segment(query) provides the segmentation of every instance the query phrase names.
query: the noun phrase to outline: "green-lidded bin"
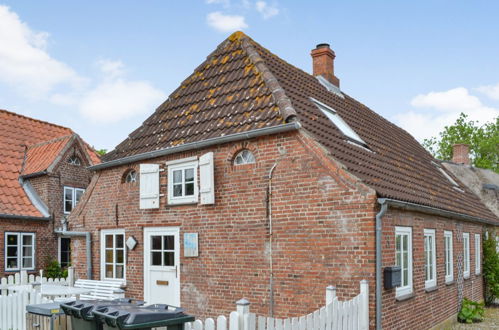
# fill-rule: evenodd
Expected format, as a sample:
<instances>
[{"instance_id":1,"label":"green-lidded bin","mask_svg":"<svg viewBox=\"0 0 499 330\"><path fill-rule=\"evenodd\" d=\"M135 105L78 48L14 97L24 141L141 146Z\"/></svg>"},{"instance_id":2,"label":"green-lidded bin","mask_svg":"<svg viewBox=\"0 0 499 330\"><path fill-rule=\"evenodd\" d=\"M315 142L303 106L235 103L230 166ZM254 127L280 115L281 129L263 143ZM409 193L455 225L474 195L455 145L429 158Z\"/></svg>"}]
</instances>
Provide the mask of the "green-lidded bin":
<instances>
[{"instance_id":1,"label":"green-lidded bin","mask_svg":"<svg viewBox=\"0 0 499 330\"><path fill-rule=\"evenodd\" d=\"M195 321L194 317L186 314L183 308L160 304L145 306L134 306L130 305L102 307L94 309L92 313L94 314L96 319L103 324L103 330L117 329L132 329L149 330L156 327L168 327L168 330L183 330L185 323Z\"/></svg>"},{"instance_id":2,"label":"green-lidded bin","mask_svg":"<svg viewBox=\"0 0 499 330\"><path fill-rule=\"evenodd\" d=\"M71 318L72 330L103 330L102 323L96 321L92 312L94 309L112 306L133 306L144 305L143 301L124 298L109 301L103 300L79 300L62 303L59 305L66 315Z\"/></svg>"}]
</instances>

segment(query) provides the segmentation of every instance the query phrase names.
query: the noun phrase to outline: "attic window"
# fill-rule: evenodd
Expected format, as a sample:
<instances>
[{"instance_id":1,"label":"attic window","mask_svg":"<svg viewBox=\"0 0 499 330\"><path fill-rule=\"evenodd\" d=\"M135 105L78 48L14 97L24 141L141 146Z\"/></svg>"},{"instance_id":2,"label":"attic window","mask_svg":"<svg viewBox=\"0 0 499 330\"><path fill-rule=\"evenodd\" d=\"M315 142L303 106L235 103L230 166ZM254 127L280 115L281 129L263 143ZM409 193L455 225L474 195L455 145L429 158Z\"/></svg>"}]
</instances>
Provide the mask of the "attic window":
<instances>
[{"instance_id":1,"label":"attic window","mask_svg":"<svg viewBox=\"0 0 499 330\"><path fill-rule=\"evenodd\" d=\"M311 100L323 113L350 141L365 147L368 146L353 129L343 120L335 110L323 103L313 98L310 98Z\"/></svg>"},{"instance_id":2,"label":"attic window","mask_svg":"<svg viewBox=\"0 0 499 330\"><path fill-rule=\"evenodd\" d=\"M72 156L68 159L68 163L72 165L78 166L82 165L81 164L80 158L74 155Z\"/></svg>"},{"instance_id":3,"label":"attic window","mask_svg":"<svg viewBox=\"0 0 499 330\"><path fill-rule=\"evenodd\" d=\"M234 165L238 165L251 164L255 163L255 158L252 152L246 149L244 149L238 153L234 159Z\"/></svg>"},{"instance_id":4,"label":"attic window","mask_svg":"<svg viewBox=\"0 0 499 330\"><path fill-rule=\"evenodd\" d=\"M137 182L137 174L135 170L128 170L125 174L123 181L125 183L133 183Z\"/></svg>"}]
</instances>

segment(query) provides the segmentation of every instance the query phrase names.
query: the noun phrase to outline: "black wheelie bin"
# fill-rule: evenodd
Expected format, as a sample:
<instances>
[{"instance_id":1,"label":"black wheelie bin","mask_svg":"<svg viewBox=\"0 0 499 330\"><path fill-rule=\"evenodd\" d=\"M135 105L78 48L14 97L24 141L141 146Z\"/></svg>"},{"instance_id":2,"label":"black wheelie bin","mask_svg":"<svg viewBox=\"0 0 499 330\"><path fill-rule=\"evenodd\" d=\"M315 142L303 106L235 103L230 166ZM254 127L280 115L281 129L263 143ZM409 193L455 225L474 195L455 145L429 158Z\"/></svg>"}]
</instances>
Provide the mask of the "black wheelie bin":
<instances>
[{"instance_id":1,"label":"black wheelie bin","mask_svg":"<svg viewBox=\"0 0 499 330\"><path fill-rule=\"evenodd\" d=\"M160 304L145 306L133 306L129 305L119 306L112 306L93 309L93 313L98 322L103 322L103 330L120 329L132 329L149 330L158 327L168 327L168 330L183 330L185 323L195 321L194 317L186 314L182 308Z\"/></svg>"},{"instance_id":2,"label":"black wheelie bin","mask_svg":"<svg viewBox=\"0 0 499 330\"><path fill-rule=\"evenodd\" d=\"M126 298L110 300L79 300L62 303L60 305L65 314L71 318L72 330L102 330L102 323L96 322L92 313L94 309L110 306L133 306L144 305L143 301L136 300Z\"/></svg>"}]
</instances>

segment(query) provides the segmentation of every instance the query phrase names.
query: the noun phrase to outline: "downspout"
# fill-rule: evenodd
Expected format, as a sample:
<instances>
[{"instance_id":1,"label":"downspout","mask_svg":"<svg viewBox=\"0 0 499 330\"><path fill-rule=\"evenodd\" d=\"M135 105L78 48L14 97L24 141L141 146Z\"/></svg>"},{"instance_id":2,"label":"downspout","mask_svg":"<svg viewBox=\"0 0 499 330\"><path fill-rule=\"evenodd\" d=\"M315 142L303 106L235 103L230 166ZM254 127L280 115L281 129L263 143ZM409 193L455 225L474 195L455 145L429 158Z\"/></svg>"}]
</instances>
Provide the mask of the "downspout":
<instances>
[{"instance_id":1,"label":"downspout","mask_svg":"<svg viewBox=\"0 0 499 330\"><path fill-rule=\"evenodd\" d=\"M277 165L277 161L272 167L269 172L268 177L268 182L267 205L267 210L269 226L269 266L270 270L269 289L270 293L269 304L269 313L270 317L273 317L274 302L273 281L273 256L272 245L273 241L272 238L273 234L272 217L272 206L271 202L272 190L272 178L273 172Z\"/></svg>"},{"instance_id":2,"label":"downspout","mask_svg":"<svg viewBox=\"0 0 499 330\"><path fill-rule=\"evenodd\" d=\"M376 330L382 330L382 218L386 212L388 208L388 204L383 200L377 202L381 205L381 210L376 215L376 291L375 295L376 303Z\"/></svg>"},{"instance_id":3,"label":"downspout","mask_svg":"<svg viewBox=\"0 0 499 330\"><path fill-rule=\"evenodd\" d=\"M68 231L67 228L67 220L63 218L62 225L62 229L57 229L56 228L55 233L63 236L72 237L85 237L86 241L86 249L87 269L87 273L88 279L92 279L92 265L91 242L91 233L89 232L82 232Z\"/></svg>"}]
</instances>

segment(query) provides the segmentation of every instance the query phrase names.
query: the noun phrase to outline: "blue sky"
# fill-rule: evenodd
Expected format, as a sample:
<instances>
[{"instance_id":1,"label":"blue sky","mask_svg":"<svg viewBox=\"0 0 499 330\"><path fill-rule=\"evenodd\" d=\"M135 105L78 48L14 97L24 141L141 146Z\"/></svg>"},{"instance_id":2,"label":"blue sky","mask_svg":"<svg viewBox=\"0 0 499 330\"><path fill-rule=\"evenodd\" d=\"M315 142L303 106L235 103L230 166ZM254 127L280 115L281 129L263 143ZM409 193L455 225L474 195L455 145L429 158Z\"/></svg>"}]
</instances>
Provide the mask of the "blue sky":
<instances>
[{"instance_id":1,"label":"blue sky","mask_svg":"<svg viewBox=\"0 0 499 330\"><path fill-rule=\"evenodd\" d=\"M483 123L499 115L499 1L279 1L265 0L133 1L4 1L0 1L0 108L71 127L96 148L111 149L137 127L231 32L241 29L258 42L292 64L307 71L311 70L310 50L318 43L329 42L336 53L335 70L341 81L341 89L420 139L435 135L444 125L452 123L461 111Z\"/></svg>"}]
</instances>

